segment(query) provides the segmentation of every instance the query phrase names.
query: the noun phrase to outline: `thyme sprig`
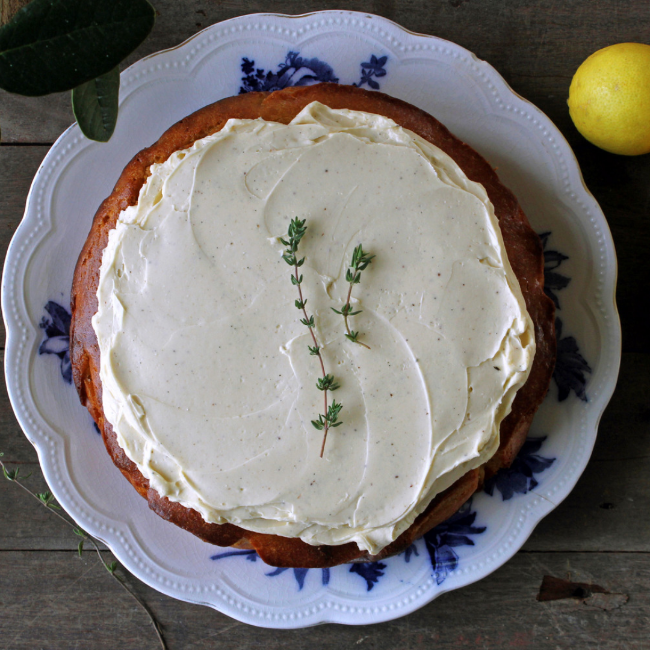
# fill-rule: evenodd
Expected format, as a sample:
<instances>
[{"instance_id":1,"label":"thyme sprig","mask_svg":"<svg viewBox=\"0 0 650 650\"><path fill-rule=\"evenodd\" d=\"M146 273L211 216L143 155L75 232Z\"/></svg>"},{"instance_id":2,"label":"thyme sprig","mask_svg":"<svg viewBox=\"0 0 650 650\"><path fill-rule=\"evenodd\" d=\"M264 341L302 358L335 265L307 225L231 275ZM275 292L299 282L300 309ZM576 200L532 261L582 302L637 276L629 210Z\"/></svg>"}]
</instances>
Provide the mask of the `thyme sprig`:
<instances>
[{"instance_id":1,"label":"thyme sprig","mask_svg":"<svg viewBox=\"0 0 650 650\"><path fill-rule=\"evenodd\" d=\"M343 316L346 330L345 336L351 341L364 347L370 350L370 346L358 340L359 332L350 329L348 318L363 312L361 310L353 311L350 302L352 289L354 285L360 283L361 274L370 264L375 255L369 255L364 251L360 243L354 250L349 268L346 273L346 281L349 283L349 287L346 304L339 310L332 308L335 313Z\"/></svg>"},{"instance_id":2,"label":"thyme sprig","mask_svg":"<svg viewBox=\"0 0 650 650\"><path fill-rule=\"evenodd\" d=\"M24 476L20 474L20 467L9 469L1 459L0 464L4 477L17 485L30 495L73 530L74 534L81 538L78 544L77 550L78 556L82 557L85 542L89 542L93 547L102 565L124 589L138 604L148 616L158 638L162 650L167 650L167 645L163 636L161 626L148 606L127 584L123 577L116 572L119 565L116 561L106 562L97 542L91 535L56 511L61 510L60 506L54 502L54 498L50 491L35 493L20 481L30 477L31 473ZM5 456L0 451L0 457Z\"/></svg>"},{"instance_id":3,"label":"thyme sprig","mask_svg":"<svg viewBox=\"0 0 650 650\"><path fill-rule=\"evenodd\" d=\"M318 430L324 431L323 440L320 453L322 459L329 429L339 426L343 423L338 421L338 416L343 406L335 401L328 407L328 391L334 391L340 387L333 375L327 374L319 343L315 334L315 322L314 315L308 316L306 309L307 300L303 296L302 287L303 277L299 272L299 268L304 264L305 258L298 259L296 255L300 242L306 232L305 219L300 220L296 217L289 224L287 239L279 239L287 247L282 256L287 264L294 267L294 271L291 277L292 284L298 288L299 299L295 301L295 307L303 312L303 318L299 321L309 329L314 345L308 347L310 355L318 357L322 373L322 377L317 380L317 388L323 392L324 398L324 412L318 416L318 420L311 420L312 425Z\"/></svg>"},{"instance_id":4,"label":"thyme sprig","mask_svg":"<svg viewBox=\"0 0 650 650\"><path fill-rule=\"evenodd\" d=\"M317 430L324 430L324 435L321 450L321 456L322 458L327 436L328 430L339 426L344 423L338 421L338 416L343 406L334 399L333 399L332 403L327 410L326 414L319 414L318 420L312 420L311 423Z\"/></svg>"}]
</instances>

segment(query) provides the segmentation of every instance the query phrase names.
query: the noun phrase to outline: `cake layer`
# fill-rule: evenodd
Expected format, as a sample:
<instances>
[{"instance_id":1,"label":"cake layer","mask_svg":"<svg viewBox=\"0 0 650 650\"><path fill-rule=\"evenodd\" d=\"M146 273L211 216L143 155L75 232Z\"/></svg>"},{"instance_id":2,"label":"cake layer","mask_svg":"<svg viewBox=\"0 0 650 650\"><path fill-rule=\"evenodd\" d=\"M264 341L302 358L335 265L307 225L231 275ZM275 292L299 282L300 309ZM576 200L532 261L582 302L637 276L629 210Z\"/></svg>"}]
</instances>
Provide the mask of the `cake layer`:
<instances>
[{"instance_id":1,"label":"cake layer","mask_svg":"<svg viewBox=\"0 0 650 650\"><path fill-rule=\"evenodd\" d=\"M298 538L312 545L356 543L360 549L376 555L407 529L434 498L469 471L487 462L499 447L499 427L531 369L536 341L518 281L510 266L494 210L484 187L469 180L458 165L434 145L382 115L331 109L316 102L305 107L288 125L262 120L232 119L219 131L153 165L136 204L122 211L109 235L100 272L97 313L92 321L100 347L104 411L121 447L158 494L199 512L207 523L233 523L247 530ZM303 286L327 368L342 385L334 395L343 405L341 427L331 430L323 460L319 456L321 437L309 423L322 409L322 394L315 387L319 366L307 350L308 334L293 304L298 295L280 253L290 218L306 219L308 230L301 246ZM354 247L360 243L376 258L353 291L354 308L364 310L352 319L370 350L346 340L342 319L331 310L344 304L348 288L344 275Z\"/></svg>"}]
</instances>

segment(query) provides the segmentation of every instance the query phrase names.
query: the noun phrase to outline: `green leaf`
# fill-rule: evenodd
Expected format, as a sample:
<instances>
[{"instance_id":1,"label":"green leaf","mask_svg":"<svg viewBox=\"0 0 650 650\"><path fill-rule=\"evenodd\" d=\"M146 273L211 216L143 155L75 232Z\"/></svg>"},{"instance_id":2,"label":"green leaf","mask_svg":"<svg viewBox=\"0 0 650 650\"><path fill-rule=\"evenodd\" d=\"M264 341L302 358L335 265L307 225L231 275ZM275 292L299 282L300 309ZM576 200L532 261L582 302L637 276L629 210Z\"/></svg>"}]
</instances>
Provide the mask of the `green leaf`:
<instances>
[{"instance_id":1,"label":"green leaf","mask_svg":"<svg viewBox=\"0 0 650 650\"><path fill-rule=\"evenodd\" d=\"M343 405L333 400L333 401L328 410L327 417L328 422L335 422L339 414L343 407Z\"/></svg>"},{"instance_id":2,"label":"green leaf","mask_svg":"<svg viewBox=\"0 0 650 650\"><path fill-rule=\"evenodd\" d=\"M10 92L31 96L36 96L73 89L111 71L147 37L154 24L155 10L147 0L33 0L14 16L9 23L0 29L0 87Z\"/></svg>"},{"instance_id":3,"label":"green leaf","mask_svg":"<svg viewBox=\"0 0 650 650\"><path fill-rule=\"evenodd\" d=\"M11 481L18 481L18 479L26 479L32 475L31 471L28 475L20 476L20 467L12 470L7 470L3 465L3 473L5 478Z\"/></svg>"},{"instance_id":4,"label":"green leaf","mask_svg":"<svg viewBox=\"0 0 650 650\"><path fill-rule=\"evenodd\" d=\"M116 561L114 561L107 565L107 570L112 574L114 573L118 565Z\"/></svg>"},{"instance_id":5,"label":"green leaf","mask_svg":"<svg viewBox=\"0 0 650 650\"><path fill-rule=\"evenodd\" d=\"M46 505L50 502L52 498L52 494L48 491L41 493L37 493L37 496L42 503Z\"/></svg>"},{"instance_id":6,"label":"green leaf","mask_svg":"<svg viewBox=\"0 0 650 650\"><path fill-rule=\"evenodd\" d=\"M78 556L81 557L82 557L83 550L84 544L84 539L82 539L79 541L78 548Z\"/></svg>"},{"instance_id":7,"label":"green leaf","mask_svg":"<svg viewBox=\"0 0 650 650\"><path fill-rule=\"evenodd\" d=\"M323 391L328 390L333 391L339 389L340 385L336 383L333 375L327 374L323 377L318 379L316 384L318 389Z\"/></svg>"},{"instance_id":8,"label":"green leaf","mask_svg":"<svg viewBox=\"0 0 650 650\"><path fill-rule=\"evenodd\" d=\"M72 90L72 105L74 114L83 134L89 139L101 142L107 142L112 135L117 121L120 79L118 66L114 69Z\"/></svg>"},{"instance_id":9,"label":"green leaf","mask_svg":"<svg viewBox=\"0 0 650 650\"><path fill-rule=\"evenodd\" d=\"M54 502L54 498L50 491L45 491L47 492L39 493L36 495L43 504L47 507L55 509L60 509L60 507Z\"/></svg>"}]
</instances>

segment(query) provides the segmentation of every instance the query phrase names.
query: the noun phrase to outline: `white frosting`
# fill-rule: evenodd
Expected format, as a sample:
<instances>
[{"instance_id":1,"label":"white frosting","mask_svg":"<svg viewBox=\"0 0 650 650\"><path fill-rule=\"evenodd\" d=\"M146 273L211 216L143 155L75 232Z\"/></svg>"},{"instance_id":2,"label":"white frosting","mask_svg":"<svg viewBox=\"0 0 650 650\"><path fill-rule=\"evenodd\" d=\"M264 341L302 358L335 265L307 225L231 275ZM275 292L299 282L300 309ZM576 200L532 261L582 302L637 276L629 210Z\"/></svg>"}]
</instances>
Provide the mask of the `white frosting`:
<instances>
[{"instance_id":1,"label":"white frosting","mask_svg":"<svg viewBox=\"0 0 650 650\"><path fill-rule=\"evenodd\" d=\"M435 496L468 471L486 462L499 447L499 426L528 375L535 350L533 326L506 255L498 224L484 188L469 180L450 157L415 134L378 115L329 108L313 102L288 125L258 120L232 120L219 132L153 166L136 205L123 210L104 250L98 291L99 309L92 322L100 345L104 412L125 452L159 493L198 511L207 522L231 522L250 530L304 539L309 545L355 543L374 554L404 532ZM322 410L322 394L315 386L321 367L307 349L310 340L294 303L297 297L279 242L293 216L306 219L308 230L299 248L309 313L314 313L326 367L342 385L333 396L343 404L340 427L330 430L324 458L319 457L322 435L310 423ZM376 257L353 290L354 307L364 311L350 321L370 350L345 340L343 319L329 308L343 305L347 289L345 271L357 243Z\"/></svg>"}]
</instances>

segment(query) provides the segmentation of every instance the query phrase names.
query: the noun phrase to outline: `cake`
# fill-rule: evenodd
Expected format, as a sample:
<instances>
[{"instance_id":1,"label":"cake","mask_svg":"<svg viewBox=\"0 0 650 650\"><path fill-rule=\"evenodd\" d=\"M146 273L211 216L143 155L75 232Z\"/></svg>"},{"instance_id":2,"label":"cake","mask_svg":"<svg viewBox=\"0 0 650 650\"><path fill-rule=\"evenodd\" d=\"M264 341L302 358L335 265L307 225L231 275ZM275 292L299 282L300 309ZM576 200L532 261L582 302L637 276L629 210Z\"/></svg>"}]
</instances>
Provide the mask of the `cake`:
<instances>
[{"instance_id":1,"label":"cake","mask_svg":"<svg viewBox=\"0 0 650 650\"><path fill-rule=\"evenodd\" d=\"M131 161L97 214L76 268L72 291L71 359L77 391L98 425L113 461L156 513L213 544L255 549L268 565L310 568L377 559L399 552L454 512L494 473L512 462L547 391L555 357L552 302L544 295L542 246L518 204L485 160L427 113L389 96L332 83L228 98L186 117ZM293 304L298 295L282 256L289 221L303 217L308 228L296 256L307 259L300 269L324 364L342 386L331 397L343 404L340 429L331 427L323 459L319 455L321 436L308 422L322 410L318 362L307 350L311 340ZM339 312L349 288L344 277L355 247L360 244L375 257L351 295L364 347L347 339Z\"/></svg>"}]
</instances>

